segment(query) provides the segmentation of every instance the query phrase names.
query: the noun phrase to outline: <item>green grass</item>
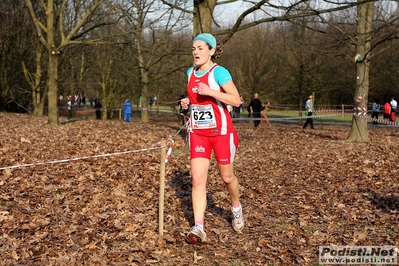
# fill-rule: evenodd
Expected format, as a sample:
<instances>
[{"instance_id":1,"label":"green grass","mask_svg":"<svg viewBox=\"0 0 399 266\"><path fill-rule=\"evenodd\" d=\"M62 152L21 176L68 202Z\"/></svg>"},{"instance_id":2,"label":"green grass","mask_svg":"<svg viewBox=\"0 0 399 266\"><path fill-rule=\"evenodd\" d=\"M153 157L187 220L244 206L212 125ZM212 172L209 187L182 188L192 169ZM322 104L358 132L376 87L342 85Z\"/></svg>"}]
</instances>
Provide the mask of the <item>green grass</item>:
<instances>
[{"instance_id":1,"label":"green grass","mask_svg":"<svg viewBox=\"0 0 399 266\"><path fill-rule=\"evenodd\" d=\"M300 115L298 111L291 110L285 110L283 111L269 111L266 115L270 118L288 118L292 117L293 119L288 121L291 121L300 117ZM320 118L314 118L315 121L332 122L346 122L350 123L352 120L353 115L346 115L347 113L346 114L345 112L345 116L326 117ZM316 115L322 115L339 114L338 112L332 113L328 113L325 112L321 113L316 113ZM241 117L247 117L248 113L247 111L240 113Z\"/></svg>"},{"instance_id":2,"label":"green grass","mask_svg":"<svg viewBox=\"0 0 399 266\"><path fill-rule=\"evenodd\" d=\"M294 119L290 119L286 121L292 121L296 119L297 121L300 116L300 115L298 111L292 110L272 110L267 113L268 118L288 118L292 117ZM315 121L329 122L344 123L351 123L353 118L352 113L347 113L346 111L345 116L324 117L320 118L314 118ZM152 109L153 111L158 109L159 110L166 110L173 111L173 106L178 113L179 109L180 108L176 105L177 106L169 105L161 105L159 106L153 106ZM320 115L321 116L325 115L338 114L342 114L338 112L331 113L325 112L321 112L317 113L316 111L316 115ZM240 117L242 118L246 118L249 112L245 111L240 113ZM369 124L372 121L368 121Z\"/></svg>"}]
</instances>

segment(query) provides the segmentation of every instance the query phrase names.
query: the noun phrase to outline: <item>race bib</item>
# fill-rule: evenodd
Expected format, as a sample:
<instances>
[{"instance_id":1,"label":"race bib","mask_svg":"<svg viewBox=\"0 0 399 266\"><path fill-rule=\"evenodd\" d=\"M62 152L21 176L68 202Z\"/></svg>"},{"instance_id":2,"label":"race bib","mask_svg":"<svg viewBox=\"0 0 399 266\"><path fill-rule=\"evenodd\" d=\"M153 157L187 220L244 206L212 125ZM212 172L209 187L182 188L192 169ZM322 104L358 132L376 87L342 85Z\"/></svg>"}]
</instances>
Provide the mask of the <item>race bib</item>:
<instances>
[{"instance_id":1,"label":"race bib","mask_svg":"<svg viewBox=\"0 0 399 266\"><path fill-rule=\"evenodd\" d=\"M211 104L207 105L192 105L192 111L191 115L192 119L192 128L195 129L206 129L215 128L216 126L216 121L214 112L213 108Z\"/></svg>"}]
</instances>

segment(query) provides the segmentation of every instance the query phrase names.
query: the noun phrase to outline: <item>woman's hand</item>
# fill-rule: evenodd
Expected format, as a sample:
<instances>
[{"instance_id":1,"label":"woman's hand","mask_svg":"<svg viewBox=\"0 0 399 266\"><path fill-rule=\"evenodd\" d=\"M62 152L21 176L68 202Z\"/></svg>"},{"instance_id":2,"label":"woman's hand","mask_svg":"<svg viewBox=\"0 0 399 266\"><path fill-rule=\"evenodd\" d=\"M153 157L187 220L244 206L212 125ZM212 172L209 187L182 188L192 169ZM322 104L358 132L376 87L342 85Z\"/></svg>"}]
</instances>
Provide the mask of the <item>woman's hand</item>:
<instances>
[{"instance_id":1,"label":"woman's hand","mask_svg":"<svg viewBox=\"0 0 399 266\"><path fill-rule=\"evenodd\" d=\"M204 83L199 82L201 83L198 83L198 94L202 95L211 96L212 89L206 84Z\"/></svg>"},{"instance_id":2,"label":"woman's hand","mask_svg":"<svg viewBox=\"0 0 399 266\"><path fill-rule=\"evenodd\" d=\"M189 107L190 102L188 98L187 97L182 99L181 99L180 103L183 109L188 109Z\"/></svg>"}]
</instances>

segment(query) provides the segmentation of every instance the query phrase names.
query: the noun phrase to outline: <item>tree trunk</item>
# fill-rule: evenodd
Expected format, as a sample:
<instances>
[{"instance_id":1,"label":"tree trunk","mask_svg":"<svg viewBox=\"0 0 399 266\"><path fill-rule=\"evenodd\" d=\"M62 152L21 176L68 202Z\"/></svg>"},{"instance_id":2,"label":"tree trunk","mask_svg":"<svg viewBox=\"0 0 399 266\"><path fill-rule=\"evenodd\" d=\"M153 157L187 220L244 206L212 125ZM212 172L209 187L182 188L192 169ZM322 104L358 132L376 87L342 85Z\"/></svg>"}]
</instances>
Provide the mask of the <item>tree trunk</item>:
<instances>
[{"instance_id":1,"label":"tree trunk","mask_svg":"<svg viewBox=\"0 0 399 266\"><path fill-rule=\"evenodd\" d=\"M369 80L370 62L368 59L371 55L371 50L370 52L371 45L372 23L374 10L374 2L368 2L370 3L360 4L357 8L357 41L356 48L357 54L355 58L356 66L356 88L354 101L355 111L359 116L355 115L352 120L352 125L350 134L346 141L353 142L369 142L370 140L367 128L367 120L361 117L367 110L367 103L369 88Z\"/></svg>"},{"instance_id":2,"label":"tree trunk","mask_svg":"<svg viewBox=\"0 0 399 266\"><path fill-rule=\"evenodd\" d=\"M49 57L48 74L48 124L52 126L59 126L58 107L57 95L58 93L58 53L55 48L55 34L54 17L53 0L48 1L47 27L47 42L48 44L47 49Z\"/></svg>"},{"instance_id":3,"label":"tree trunk","mask_svg":"<svg viewBox=\"0 0 399 266\"><path fill-rule=\"evenodd\" d=\"M83 13L81 20L76 22L76 24L72 29L67 36L65 36L63 20L55 22L57 13L59 18L63 17L59 14L63 14L66 1L57 1L51 0L45 1L41 1L39 6L43 8L41 11L37 10L38 13L45 12L47 17L45 22L41 22L36 15L31 0L24 0L29 11L34 23L38 37L43 46L46 47L49 56L48 75L48 80L47 84L48 92L48 123L52 126L59 126L58 109L58 68L59 66L58 57L61 51L70 44L72 38L82 27L86 21L93 17L91 15L105 0L100 0L92 1L91 6L84 15ZM61 36L61 42L58 46L55 41L56 29L59 29L59 36ZM54 6L60 7L60 10L55 11ZM74 39L74 43L78 43L80 42ZM93 26L92 29L97 28Z\"/></svg>"},{"instance_id":4,"label":"tree trunk","mask_svg":"<svg viewBox=\"0 0 399 266\"><path fill-rule=\"evenodd\" d=\"M149 92L148 88L149 76L148 70L147 70L143 68L142 67L141 72L142 78L141 76L142 82L142 106L141 117L141 121L146 123L149 122L149 111L148 111L150 106L149 105Z\"/></svg>"},{"instance_id":5,"label":"tree trunk","mask_svg":"<svg viewBox=\"0 0 399 266\"><path fill-rule=\"evenodd\" d=\"M216 0L194 0L194 15L193 20L194 32L194 36L195 36L201 33L210 33L211 31L213 19L213 12L216 5Z\"/></svg>"},{"instance_id":6,"label":"tree trunk","mask_svg":"<svg viewBox=\"0 0 399 266\"><path fill-rule=\"evenodd\" d=\"M149 121L149 100L148 102L149 96L149 91L148 87L149 79L149 71L145 63L144 52L144 48L142 42L142 36L140 33L139 37L140 36L137 41L137 55L139 63L141 78L141 83L142 87L141 89L142 101L141 118L141 122L148 123Z\"/></svg>"},{"instance_id":7,"label":"tree trunk","mask_svg":"<svg viewBox=\"0 0 399 266\"><path fill-rule=\"evenodd\" d=\"M48 87L49 85L48 96L48 124L52 126L59 126L58 107L57 95L58 89L58 55L56 54L51 54L51 52L50 51L49 62L49 75L48 80L49 82Z\"/></svg>"},{"instance_id":8,"label":"tree trunk","mask_svg":"<svg viewBox=\"0 0 399 266\"><path fill-rule=\"evenodd\" d=\"M43 115L44 111L44 105L46 98L48 90L46 85L43 90L41 86L42 78L41 60L42 52L42 44L36 47L36 69L33 79L31 74L27 68L24 61L22 63L22 67L26 82L28 83L31 89L32 93L33 115L39 116Z\"/></svg>"}]
</instances>

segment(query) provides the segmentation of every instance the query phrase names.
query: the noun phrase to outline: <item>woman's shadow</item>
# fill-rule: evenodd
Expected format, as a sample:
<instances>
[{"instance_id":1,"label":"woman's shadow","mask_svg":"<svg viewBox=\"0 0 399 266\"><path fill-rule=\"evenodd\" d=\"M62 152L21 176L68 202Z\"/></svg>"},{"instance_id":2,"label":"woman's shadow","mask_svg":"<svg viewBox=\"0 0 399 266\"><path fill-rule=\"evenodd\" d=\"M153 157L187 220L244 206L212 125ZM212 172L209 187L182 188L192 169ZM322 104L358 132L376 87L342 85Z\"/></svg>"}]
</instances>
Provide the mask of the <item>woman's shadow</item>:
<instances>
[{"instance_id":1,"label":"woman's shadow","mask_svg":"<svg viewBox=\"0 0 399 266\"><path fill-rule=\"evenodd\" d=\"M171 181L171 185L174 189L175 193L179 200L184 214L185 219L191 224L194 224L194 215L192 205L191 193L192 189L192 185L190 173L188 170L184 170L178 169L173 173ZM216 205L214 201L211 193L207 193L207 209L214 214L219 215L228 222L230 221L229 215L226 214L224 209Z\"/></svg>"},{"instance_id":2,"label":"woman's shadow","mask_svg":"<svg viewBox=\"0 0 399 266\"><path fill-rule=\"evenodd\" d=\"M382 195L374 191L368 190L365 197L374 205L379 209L384 212L389 213L399 213L399 196L397 195Z\"/></svg>"}]
</instances>

